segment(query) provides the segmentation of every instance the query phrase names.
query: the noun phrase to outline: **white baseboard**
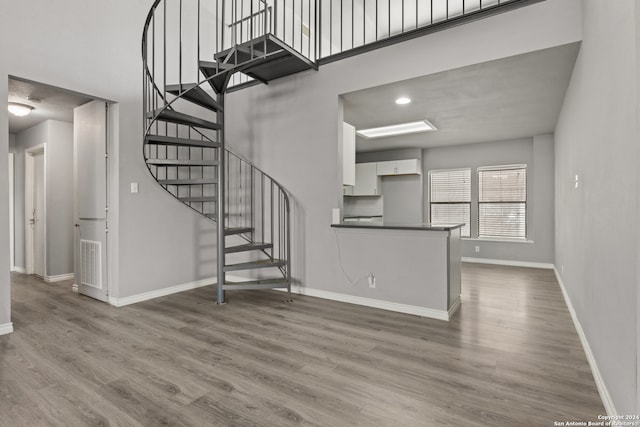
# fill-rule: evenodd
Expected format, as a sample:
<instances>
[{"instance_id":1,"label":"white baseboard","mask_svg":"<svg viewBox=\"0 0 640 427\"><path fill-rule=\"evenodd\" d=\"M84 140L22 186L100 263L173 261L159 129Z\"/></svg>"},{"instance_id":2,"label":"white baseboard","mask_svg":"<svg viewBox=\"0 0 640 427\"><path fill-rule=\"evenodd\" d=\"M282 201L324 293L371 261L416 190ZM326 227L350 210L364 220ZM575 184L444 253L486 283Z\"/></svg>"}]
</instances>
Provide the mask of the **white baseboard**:
<instances>
[{"instance_id":1,"label":"white baseboard","mask_svg":"<svg viewBox=\"0 0 640 427\"><path fill-rule=\"evenodd\" d=\"M75 282L72 286L72 291L78 293L78 286Z\"/></svg>"},{"instance_id":2,"label":"white baseboard","mask_svg":"<svg viewBox=\"0 0 640 427\"><path fill-rule=\"evenodd\" d=\"M61 281L70 280L74 279L74 273L67 273L69 274L65 274L53 276L45 276L43 280L47 283L52 283Z\"/></svg>"},{"instance_id":3,"label":"white baseboard","mask_svg":"<svg viewBox=\"0 0 640 427\"><path fill-rule=\"evenodd\" d=\"M611 396L608 390L600 372L583 329L574 309L564 284L558 271L554 266L554 271L568 309L579 337L588 362L590 366L598 391L606 411L609 416L619 415L616 409Z\"/></svg>"},{"instance_id":4,"label":"white baseboard","mask_svg":"<svg viewBox=\"0 0 640 427\"><path fill-rule=\"evenodd\" d=\"M120 307L144 301L169 295L176 293L194 289L205 286L212 285L218 282L216 277L173 286L161 289L121 298L109 297L109 303L114 306ZM242 278L227 275L227 281L242 281ZM74 286L77 292L77 285L74 284Z\"/></svg>"},{"instance_id":5,"label":"white baseboard","mask_svg":"<svg viewBox=\"0 0 640 427\"><path fill-rule=\"evenodd\" d=\"M447 321L450 319L449 312L442 310L438 310L422 307L391 302L345 294L338 293L292 285L291 289L292 293L304 295L342 302L365 306L424 317Z\"/></svg>"},{"instance_id":6,"label":"white baseboard","mask_svg":"<svg viewBox=\"0 0 640 427\"><path fill-rule=\"evenodd\" d=\"M12 268L11 266L11 271L14 272L20 273L22 274L26 274L26 269L22 267L17 266L13 266Z\"/></svg>"},{"instance_id":7,"label":"white baseboard","mask_svg":"<svg viewBox=\"0 0 640 427\"><path fill-rule=\"evenodd\" d=\"M13 326L13 325L10 321L9 323L1 324L0 325L0 335L3 335L12 333L14 331Z\"/></svg>"},{"instance_id":8,"label":"white baseboard","mask_svg":"<svg viewBox=\"0 0 640 427\"><path fill-rule=\"evenodd\" d=\"M500 265L508 266L525 267L533 268L550 269L554 269L554 265L550 263L543 263L533 262L519 261L503 260L489 259L469 257L461 257L462 262L475 263L485 264Z\"/></svg>"}]
</instances>

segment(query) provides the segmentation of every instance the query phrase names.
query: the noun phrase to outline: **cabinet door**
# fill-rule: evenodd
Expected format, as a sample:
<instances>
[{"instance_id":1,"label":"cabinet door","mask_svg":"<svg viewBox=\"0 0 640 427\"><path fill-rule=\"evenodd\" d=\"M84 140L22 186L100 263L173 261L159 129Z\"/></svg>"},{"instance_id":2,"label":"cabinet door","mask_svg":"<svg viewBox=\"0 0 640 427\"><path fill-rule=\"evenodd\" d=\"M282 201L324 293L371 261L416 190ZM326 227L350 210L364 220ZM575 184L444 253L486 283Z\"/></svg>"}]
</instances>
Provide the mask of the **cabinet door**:
<instances>
[{"instance_id":1,"label":"cabinet door","mask_svg":"<svg viewBox=\"0 0 640 427\"><path fill-rule=\"evenodd\" d=\"M358 196L367 195L372 196L379 195L379 179L377 172L376 163L360 163L356 165L356 183L353 195Z\"/></svg>"},{"instance_id":2,"label":"cabinet door","mask_svg":"<svg viewBox=\"0 0 640 427\"><path fill-rule=\"evenodd\" d=\"M355 127L347 123L343 123L343 185L354 186L356 180L355 163L356 141L356 131Z\"/></svg>"},{"instance_id":3,"label":"cabinet door","mask_svg":"<svg viewBox=\"0 0 640 427\"><path fill-rule=\"evenodd\" d=\"M421 169L419 159L408 159L404 160L400 160L396 161L396 170L395 174L421 174Z\"/></svg>"},{"instance_id":4,"label":"cabinet door","mask_svg":"<svg viewBox=\"0 0 640 427\"><path fill-rule=\"evenodd\" d=\"M377 165L377 175L383 176L384 175L393 175L397 172L395 172L396 168L396 161L384 161L382 162L378 162Z\"/></svg>"}]
</instances>

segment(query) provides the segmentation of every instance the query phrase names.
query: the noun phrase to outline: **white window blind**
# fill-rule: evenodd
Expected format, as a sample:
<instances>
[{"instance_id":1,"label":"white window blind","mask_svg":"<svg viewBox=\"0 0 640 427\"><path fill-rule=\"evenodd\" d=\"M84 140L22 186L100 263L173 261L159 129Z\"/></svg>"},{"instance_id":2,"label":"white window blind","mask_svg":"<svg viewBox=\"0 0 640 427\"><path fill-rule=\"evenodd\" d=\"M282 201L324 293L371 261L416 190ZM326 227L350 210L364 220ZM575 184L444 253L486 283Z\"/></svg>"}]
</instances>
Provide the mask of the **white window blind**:
<instances>
[{"instance_id":1,"label":"white window blind","mask_svg":"<svg viewBox=\"0 0 640 427\"><path fill-rule=\"evenodd\" d=\"M435 226L440 225L446 225L464 223L461 232L462 237L470 237L470 229L469 225L470 221L471 185L470 181L471 175L471 169L458 169L456 170L435 170L429 172L429 179L430 223Z\"/></svg>"},{"instance_id":2,"label":"white window blind","mask_svg":"<svg viewBox=\"0 0 640 427\"><path fill-rule=\"evenodd\" d=\"M495 166L478 168L479 201L478 224L478 237L515 238L526 239L526 165L510 165L508 166Z\"/></svg>"}]
</instances>

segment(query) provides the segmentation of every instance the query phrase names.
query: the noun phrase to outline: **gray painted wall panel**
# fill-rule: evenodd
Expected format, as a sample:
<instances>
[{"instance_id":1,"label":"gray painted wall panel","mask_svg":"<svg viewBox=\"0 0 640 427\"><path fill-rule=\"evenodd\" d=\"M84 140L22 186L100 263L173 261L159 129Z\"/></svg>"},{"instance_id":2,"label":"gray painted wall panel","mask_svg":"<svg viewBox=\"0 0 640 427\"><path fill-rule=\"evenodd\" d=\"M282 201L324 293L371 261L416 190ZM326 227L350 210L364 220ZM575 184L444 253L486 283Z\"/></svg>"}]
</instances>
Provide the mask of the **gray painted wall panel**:
<instances>
[{"instance_id":1,"label":"gray painted wall panel","mask_svg":"<svg viewBox=\"0 0 640 427\"><path fill-rule=\"evenodd\" d=\"M111 296L120 298L215 276L215 226L174 199L158 186L148 172L142 156L142 91L140 42L142 29L152 0L136 1L116 0L88 5L84 0L69 0L61 3L36 0L32 2L13 2L5 7L0 15L0 46L5 58L0 64L0 78L6 79L9 74L72 90L119 103L117 112L119 123L116 137L119 147L112 149L116 156L119 188L113 188L117 200L113 205L111 231L119 241L110 265L120 268L109 277L113 286ZM16 39L13 35L24 27L25 17L29 17L30 28L29 37ZM6 151L8 131L0 132L0 152ZM139 182L140 192L136 194L129 193L130 182ZM8 314L9 298L0 298L0 305ZM0 281L0 292L8 291L9 281ZM6 123L6 110L1 110L0 123ZM82 13L82 19L65 19ZM0 214L0 226L8 220Z\"/></svg>"},{"instance_id":2,"label":"gray painted wall panel","mask_svg":"<svg viewBox=\"0 0 640 427\"><path fill-rule=\"evenodd\" d=\"M428 205L429 201L428 186L428 171L442 169L471 168L472 199L471 204L471 236L477 236L477 167L484 166L518 164L522 163L527 164L527 234L529 242L498 242L465 238L462 242L462 256L467 257L525 262L553 263L553 193L553 136L545 136L520 140L473 144L424 149L423 163L425 214L425 222L428 222ZM480 253L475 253L475 246L480 246Z\"/></svg>"},{"instance_id":3,"label":"gray painted wall panel","mask_svg":"<svg viewBox=\"0 0 640 427\"><path fill-rule=\"evenodd\" d=\"M246 156L281 182L293 195L294 215L293 273L296 282L311 288L369 297L368 288L349 287L340 271L335 238L330 228L332 208L340 206L342 198L342 168L338 166L339 148L337 138L341 121L339 95L347 92L517 54L578 41L581 36L579 1L563 1L549 0L536 5L437 33L429 36L322 66L318 72L311 71L271 82L268 86L256 86L230 94L226 102L227 140L230 148Z\"/></svg>"},{"instance_id":4,"label":"gray painted wall panel","mask_svg":"<svg viewBox=\"0 0 640 427\"><path fill-rule=\"evenodd\" d=\"M583 41L555 133L556 229L556 264L618 414L637 413L636 363L638 344L637 316L638 268L638 149L639 133L637 125L638 81L636 34L637 30L636 2L632 0L609 2L589 0L583 2ZM579 175L579 187L575 188L575 174Z\"/></svg>"}]
</instances>

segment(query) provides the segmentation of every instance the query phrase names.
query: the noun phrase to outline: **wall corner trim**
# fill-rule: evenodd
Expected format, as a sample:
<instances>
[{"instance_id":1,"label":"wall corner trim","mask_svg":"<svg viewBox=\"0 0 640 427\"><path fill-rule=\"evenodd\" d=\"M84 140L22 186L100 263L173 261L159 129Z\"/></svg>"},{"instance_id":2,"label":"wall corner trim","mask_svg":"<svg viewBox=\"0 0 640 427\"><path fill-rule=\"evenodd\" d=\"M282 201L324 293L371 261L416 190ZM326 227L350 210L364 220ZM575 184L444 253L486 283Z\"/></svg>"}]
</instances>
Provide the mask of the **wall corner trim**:
<instances>
[{"instance_id":1,"label":"wall corner trim","mask_svg":"<svg viewBox=\"0 0 640 427\"><path fill-rule=\"evenodd\" d=\"M11 266L11 272L18 272L16 273L26 274L26 269L22 267L17 266L13 266L12 268Z\"/></svg>"},{"instance_id":2,"label":"wall corner trim","mask_svg":"<svg viewBox=\"0 0 640 427\"><path fill-rule=\"evenodd\" d=\"M555 265L553 269L563 295L564 299L573 322L577 332L591 370L600 396L608 416L619 415L616 409L613 401L598 367L583 329L571 302L564 284L560 275Z\"/></svg>"},{"instance_id":3,"label":"wall corner trim","mask_svg":"<svg viewBox=\"0 0 640 427\"><path fill-rule=\"evenodd\" d=\"M500 260L469 257L462 257L461 260L463 262L485 264L499 265L521 267L537 268L546 269L553 269L555 268L553 264L549 263L530 262L524 261Z\"/></svg>"},{"instance_id":4,"label":"wall corner trim","mask_svg":"<svg viewBox=\"0 0 640 427\"><path fill-rule=\"evenodd\" d=\"M47 283L51 283L68 280L73 280L75 276L74 273L67 273L69 274L65 274L53 276L45 276L43 280Z\"/></svg>"},{"instance_id":5,"label":"wall corner trim","mask_svg":"<svg viewBox=\"0 0 640 427\"><path fill-rule=\"evenodd\" d=\"M386 310L446 321L449 321L450 317L449 311L439 310L422 307L362 297L346 294L332 292L304 287L299 285L292 285L291 289L292 293L336 301ZM287 291L282 289L277 289L281 291Z\"/></svg>"},{"instance_id":6,"label":"wall corner trim","mask_svg":"<svg viewBox=\"0 0 640 427\"><path fill-rule=\"evenodd\" d=\"M458 296L458 297L453 303L449 309L448 312L448 319L446 320L450 320L460 307L462 303L461 296Z\"/></svg>"},{"instance_id":7,"label":"wall corner trim","mask_svg":"<svg viewBox=\"0 0 640 427\"><path fill-rule=\"evenodd\" d=\"M10 323L0 324L0 335L3 335L12 333L14 331L12 322L8 322Z\"/></svg>"}]
</instances>

